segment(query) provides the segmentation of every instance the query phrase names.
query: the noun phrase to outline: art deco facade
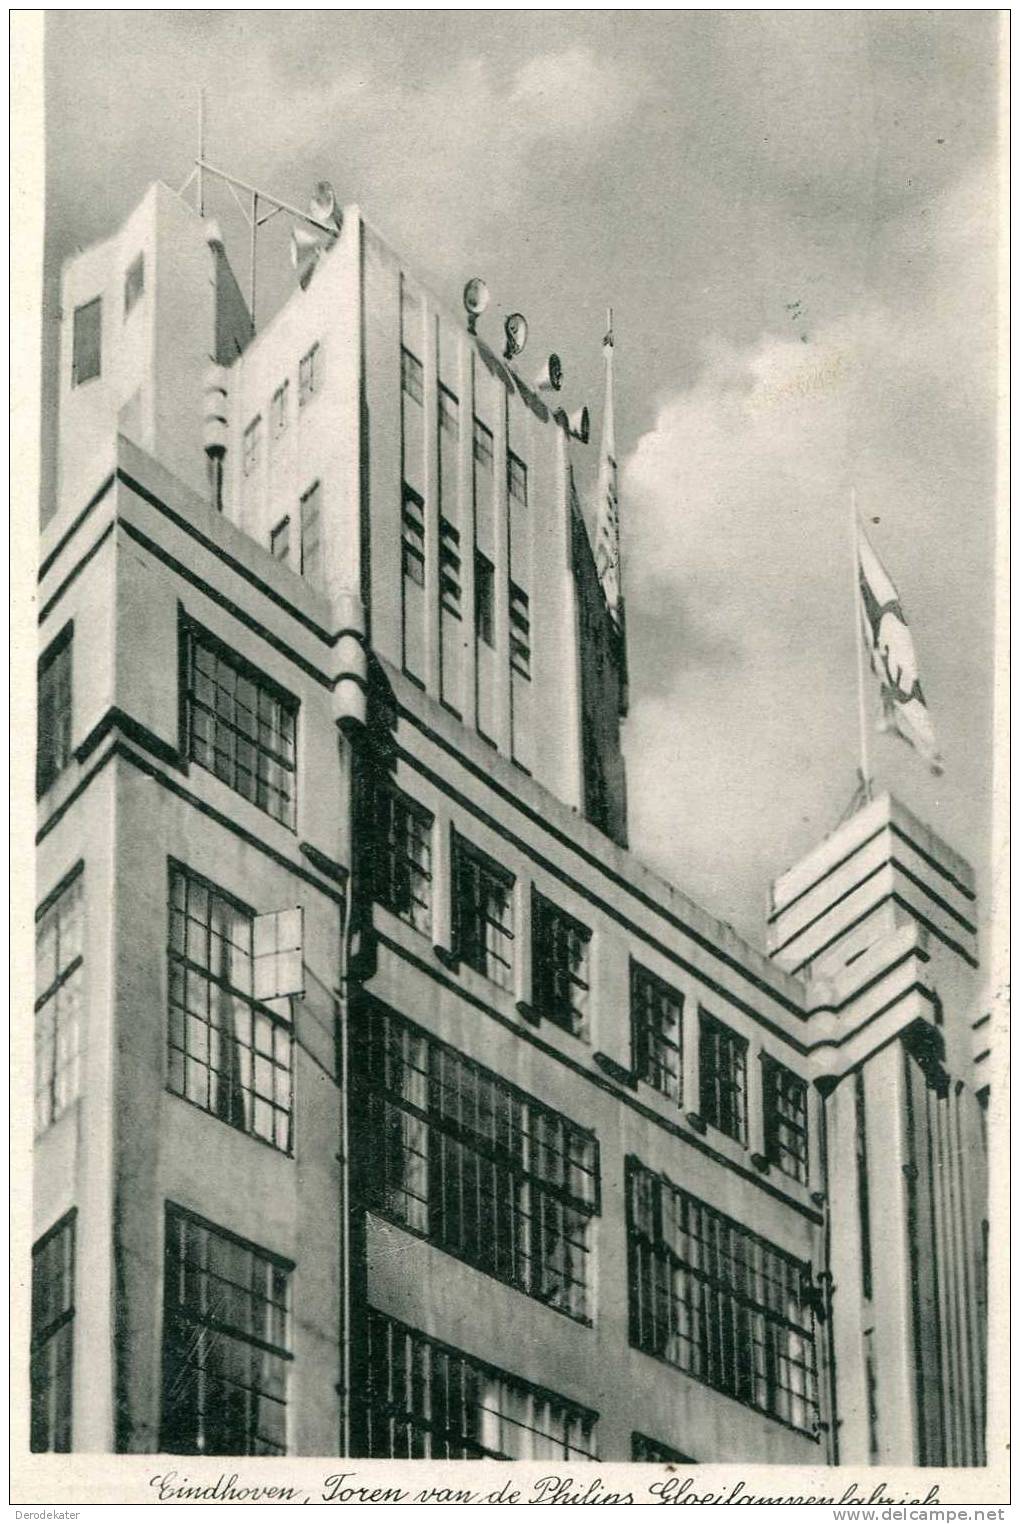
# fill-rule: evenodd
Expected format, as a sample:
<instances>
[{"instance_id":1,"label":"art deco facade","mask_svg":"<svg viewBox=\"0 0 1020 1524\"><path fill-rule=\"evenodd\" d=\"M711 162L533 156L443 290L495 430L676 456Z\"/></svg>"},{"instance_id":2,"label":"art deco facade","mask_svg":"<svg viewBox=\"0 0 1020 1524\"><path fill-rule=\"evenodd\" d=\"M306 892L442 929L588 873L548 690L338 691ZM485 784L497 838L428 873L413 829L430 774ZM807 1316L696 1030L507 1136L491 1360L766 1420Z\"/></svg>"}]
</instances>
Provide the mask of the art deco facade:
<instances>
[{"instance_id":1,"label":"art deco facade","mask_svg":"<svg viewBox=\"0 0 1020 1524\"><path fill-rule=\"evenodd\" d=\"M977 1464L984 1446L984 1141L974 1077L975 902L971 869L895 800L877 798L773 885L767 954L750 946L629 854L620 736L627 677L622 623L606 605L571 467L588 446L562 411L435 302L352 207L310 278L257 334L211 222L158 184L116 234L68 262L63 279L58 501L43 533L39 603L39 874L32 1371L34 1449L186 1452Z\"/></svg>"}]
</instances>

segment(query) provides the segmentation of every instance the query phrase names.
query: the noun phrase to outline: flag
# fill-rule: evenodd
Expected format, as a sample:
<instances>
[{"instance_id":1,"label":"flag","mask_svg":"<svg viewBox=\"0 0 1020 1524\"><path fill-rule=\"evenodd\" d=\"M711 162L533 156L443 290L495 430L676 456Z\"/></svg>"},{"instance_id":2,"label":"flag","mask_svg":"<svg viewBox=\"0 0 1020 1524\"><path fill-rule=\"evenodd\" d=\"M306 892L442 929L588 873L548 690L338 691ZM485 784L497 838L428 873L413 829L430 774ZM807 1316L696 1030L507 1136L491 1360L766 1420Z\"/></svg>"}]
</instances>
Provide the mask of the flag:
<instances>
[{"instance_id":1,"label":"flag","mask_svg":"<svg viewBox=\"0 0 1020 1524\"><path fill-rule=\"evenodd\" d=\"M613 408L613 385L612 362L614 342L610 312L608 330L603 341L606 371L602 439L596 494L595 560L597 573L610 615L616 625L620 626L622 598L617 473Z\"/></svg>"},{"instance_id":2,"label":"flag","mask_svg":"<svg viewBox=\"0 0 1020 1524\"><path fill-rule=\"evenodd\" d=\"M896 589L874 550L859 520L857 526L857 567L862 629L872 668L880 683L883 711L879 729L896 734L917 750L935 774L940 775L943 769L930 716L919 680L917 660L912 636Z\"/></svg>"}]
</instances>

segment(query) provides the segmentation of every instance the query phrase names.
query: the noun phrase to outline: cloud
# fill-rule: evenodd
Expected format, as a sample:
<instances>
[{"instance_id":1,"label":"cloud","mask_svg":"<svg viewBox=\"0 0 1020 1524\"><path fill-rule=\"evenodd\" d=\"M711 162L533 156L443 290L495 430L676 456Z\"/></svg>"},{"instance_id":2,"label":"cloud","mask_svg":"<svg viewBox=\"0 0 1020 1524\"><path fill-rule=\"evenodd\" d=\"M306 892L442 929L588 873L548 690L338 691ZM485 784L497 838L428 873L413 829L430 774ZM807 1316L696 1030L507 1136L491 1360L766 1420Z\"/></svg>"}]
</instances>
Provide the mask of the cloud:
<instances>
[{"instance_id":1,"label":"cloud","mask_svg":"<svg viewBox=\"0 0 1020 1524\"><path fill-rule=\"evenodd\" d=\"M539 138L565 132L573 136L601 133L634 113L643 91L631 72L608 60L597 58L589 48L577 45L558 52L540 54L522 64L515 75L509 93L509 107L521 116L522 129Z\"/></svg>"}]
</instances>

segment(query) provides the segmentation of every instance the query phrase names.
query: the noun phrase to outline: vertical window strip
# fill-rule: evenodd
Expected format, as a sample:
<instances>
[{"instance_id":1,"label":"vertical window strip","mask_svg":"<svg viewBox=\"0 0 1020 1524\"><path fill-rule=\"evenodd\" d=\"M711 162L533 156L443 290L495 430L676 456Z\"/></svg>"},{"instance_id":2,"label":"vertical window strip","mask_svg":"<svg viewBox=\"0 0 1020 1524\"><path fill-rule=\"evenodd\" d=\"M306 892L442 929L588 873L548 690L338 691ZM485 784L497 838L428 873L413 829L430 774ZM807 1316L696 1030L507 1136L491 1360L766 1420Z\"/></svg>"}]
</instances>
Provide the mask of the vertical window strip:
<instances>
[{"instance_id":1,"label":"vertical window strip","mask_svg":"<svg viewBox=\"0 0 1020 1524\"><path fill-rule=\"evenodd\" d=\"M494 566L481 552L475 551L475 617L476 639L493 649L495 642Z\"/></svg>"},{"instance_id":2,"label":"vertical window strip","mask_svg":"<svg viewBox=\"0 0 1020 1524\"><path fill-rule=\"evenodd\" d=\"M588 951L591 931L535 891L532 901L533 997L538 1013L577 1036L584 1035L587 1027L589 994Z\"/></svg>"},{"instance_id":3,"label":"vertical window strip","mask_svg":"<svg viewBox=\"0 0 1020 1524\"><path fill-rule=\"evenodd\" d=\"M73 627L69 623L47 649L38 663L37 752L37 792L39 796L45 793L71 760L72 720L72 657Z\"/></svg>"},{"instance_id":4,"label":"vertical window strip","mask_svg":"<svg viewBox=\"0 0 1020 1524\"><path fill-rule=\"evenodd\" d=\"M492 471L494 453L492 432L476 415L473 419L473 457L475 462L485 470Z\"/></svg>"},{"instance_id":5,"label":"vertical window strip","mask_svg":"<svg viewBox=\"0 0 1020 1524\"><path fill-rule=\"evenodd\" d=\"M174 1454L279 1455L286 1453L287 1370L291 1357L289 1349L289 1266L262 1250L170 1206L166 1212L162 1427L160 1449Z\"/></svg>"},{"instance_id":6,"label":"vertical window strip","mask_svg":"<svg viewBox=\"0 0 1020 1524\"><path fill-rule=\"evenodd\" d=\"M631 964L631 1004L634 1062L637 1076L681 1106L683 1099L682 1068L682 1038L683 996L669 985L638 965Z\"/></svg>"},{"instance_id":7,"label":"vertical window strip","mask_svg":"<svg viewBox=\"0 0 1020 1524\"><path fill-rule=\"evenodd\" d=\"M441 434L447 434L456 439L459 434L459 401L455 394L444 385L440 384L438 393L439 426Z\"/></svg>"},{"instance_id":8,"label":"vertical window strip","mask_svg":"<svg viewBox=\"0 0 1020 1524\"><path fill-rule=\"evenodd\" d=\"M73 1210L35 1244L32 1256L30 1384L30 1448L33 1453L69 1453L72 1447L73 1322L75 1307L75 1214Z\"/></svg>"},{"instance_id":9,"label":"vertical window strip","mask_svg":"<svg viewBox=\"0 0 1020 1524\"><path fill-rule=\"evenodd\" d=\"M442 610L458 619L461 617L461 571L460 534L457 528L445 518L441 516L439 527L440 575L440 598Z\"/></svg>"},{"instance_id":10,"label":"vertical window strip","mask_svg":"<svg viewBox=\"0 0 1020 1524\"><path fill-rule=\"evenodd\" d=\"M174 864L170 873L168 964L169 1000L167 1089L238 1130L263 1140L282 1152L290 1151L293 1096L293 1031L289 1018L253 997L253 914L205 881Z\"/></svg>"},{"instance_id":11,"label":"vertical window strip","mask_svg":"<svg viewBox=\"0 0 1020 1524\"><path fill-rule=\"evenodd\" d=\"M301 549L301 574L314 585L320 585L322 569L321 542L321 485L317 481L302 496L300 502Z\"/></svg>"},{"instance_id":12,"label":"vertical window strip","mask_svg":"<svg viewBox=\"0 0 1020 1524\"><path fill-rule=\"evenodd\" d=\"M83 874L78 873L39 915L36 924L35 1071L35 1133L45 1131L78 1098L83 986Z\"/></svg>"},{"instance_id":13,"label":"vertical window strip","mask_svg":"<svg viewBox=\"0 0 1020 1524\"><path fill-rule=\"evenodd\" d=\"M299 361L299 370L298 405L300 409L307 405L315 394L322 388L322 357L320 343L315 343Z\"/></svg>"},{"instance_id":14,"label":"vertical window strip","mask_svg":"<svg viewBox=\"0 0 1020 1524\"><path fill-rule=\"evenodd\" d=\"M99 296L75 309L73 320L72 347L72 387L91 379L99 377L101 373L102 323L102 301Z\"/></svg>"},{"instance_id":15,"label":"vertical window strip","mask_svg":"<svg viewBox=\"0 0 1020 1524\"><path fill-rule=\"evenodd\" d=\"M278 437L287 429L288 417L289 380L285 379L276 389L272 397L271 410L271 428L274 437Z\"/></svg>"},{"instance_id":16,"label":"vertical window strip","mask_svg":"<svg viewBox=\"0 0 1020 1524\"><path fill-rule=\"evenodd\" d=\"M785 1174L802 1183L808 1181L808 1123L806 1082L769 1056L763 1055L765 1146L766 1158Z\"/></svg>"},{"instance_id":17,"label":"vertical window strip","mask_svg":"<svg viewBox=\"0 0 1020 1524\"><path fill-rule=\"evenodd\" d=\"M508 450L507 457L507 483L509 496L524 506L528 504L528 481L527 468L524 462L512 452Z\"/></svg>"},{"instance_id":18,"label":"vertical window strip","mask_svg":"<svg viewBox=\"0 0 1020 1524\"><path fill-rule=\"evenodd\" d=\"M704 1121L738 1142L745 1143L747 1139L747 1099L746 1088L747 1040L707 1013L702 1013L700 1020L700 1108Z\"/></svg>"},{"instance_id":19,"label":"vertical window strip","mask_svg":"<svg viewBox=\"0 0 1020 1524\"><path fill-rule=\"evenodd\" d=\"M589 1223L598 1210L598 1147L593 1136L393 1013L373 1013L364 1036L369 1088L369 1130L374 1167L370 1187L373 1208L458 1258L577 1320L588 1317Z\"/></svg>"},{"instance_id":20,"label":"vertical window strip","mask_svg":"<svg viewBox=\"0 0 1020 1524\"><path fill-rule=\"evenodd\" d=\"M401 347L401 384L403 392L419 405L423 403L424 386L423 379L423 368L420 360L407 347Z\"/></svg>"},{"instance_id":21,"label":"vertical window strip","mask_svg":"<svg viewBox=\"0 0 1020 1524\"><path fill-rule=\"evenodd\" d=\"M402 534L403 562L403 576L420 587L425 587L425 541L424 502L420 495L405 483L403 489Z\"/></svg>"},{"instance_id":22,"label":"vertical window strip","mask_svg":"<svg viewBox=\"0 0 1020 1524\"><path fill-rule=\"evenodd\" d=\"M431 855L432 815L409 797L388 785L376 790L376 830L373 855L375 892L381 904L425 935L431 931L432 874Z\"/></svg>"},{"instance_id":23,"label":"vertical window strip","mask_svg":"<svg viewBox=\"0 0 1020 1524\"><path fill-rule=\"evenodd\" d=\"M290 517L286 515L271 532L270 541L271 555L283 564L289 564L290 558Z\"/></svg>"},{"instance_id":24,"label":"vertical window strip","mask_svg":"<svg viewBox=\"0 0 1020 1524\"><path fill-rule=\"evenodd\" d=\"M817 1434L819 1411L811 1268L631 1158L627 1166L627 1222L631 1344L804 1433Z\"/></svg>"},{"instance_id":25,"label":"vertical window strip","mask_svg":"<svg viewBox=\"0 0 1020 1524\"><path fill-rule=\"evenodd\" d=\"M251 475L258 467L260 456L261 430L261 415L256 415L244 430L242 445L242 469L245 476Z\"/></svg>"},{"instance_id":26,"label":"vertical window strip","mask_svg":"<svg viewBox=\"0 0 1020 1524\"><path fill-rule=\"evenodd\" d=\"M489 858L457 837L454 842L454 933L457 955L461 960L505 989L512 989L514 924L513 907L513 877Z\"/></svg>"},{"instance_id":27,"label":"vertical window strip","mask_svg":"<svg viewBox=\"0 0 1020 1524\"><path fill-rule=\"evenodd\" d=\"M531 676L531 640L530 607L528 595L511 580L509 588L510 652L511 668L519 675L529 680Z\"/></svg>"},{"instance_id":28,"label":"vertical window strip","mask_svg":"<svg viewBox=\"0 0 1020 1524\"><path fill-rule=\"evenodd\" d=\"M860 1248L861 1284L862 1298L871 1300L873 1288L871 1225L865 1089L863 1069L856 1069L854 1077L855 1146Z\"/></svg>"}]
</instances>

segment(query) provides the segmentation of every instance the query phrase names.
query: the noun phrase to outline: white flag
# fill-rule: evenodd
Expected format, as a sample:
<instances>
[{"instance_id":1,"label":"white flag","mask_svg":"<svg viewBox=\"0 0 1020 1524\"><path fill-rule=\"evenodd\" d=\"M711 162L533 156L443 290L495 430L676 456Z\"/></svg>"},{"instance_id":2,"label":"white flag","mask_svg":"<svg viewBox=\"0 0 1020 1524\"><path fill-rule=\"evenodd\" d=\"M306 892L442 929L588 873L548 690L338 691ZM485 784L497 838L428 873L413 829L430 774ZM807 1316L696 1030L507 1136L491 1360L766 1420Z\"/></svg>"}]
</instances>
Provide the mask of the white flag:
<instances>
[{"instance_id":1,"label":"white flag","mask_svg":"<svg viewBox=\"0 0 1020 1524\"><path fill-rule=\"evenodd\" d=\"M916 654L912 636L901 605L898 592L878 558L862 526L857 522L858 578L862 627L872 667L881 685L883 716L880 728L897 734L919 752L937 776L943 770L932 723L919 680Z\"/></svg>"}]
</instances>

